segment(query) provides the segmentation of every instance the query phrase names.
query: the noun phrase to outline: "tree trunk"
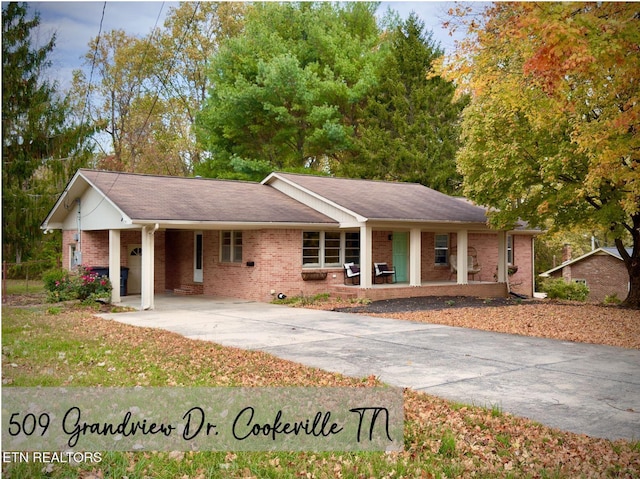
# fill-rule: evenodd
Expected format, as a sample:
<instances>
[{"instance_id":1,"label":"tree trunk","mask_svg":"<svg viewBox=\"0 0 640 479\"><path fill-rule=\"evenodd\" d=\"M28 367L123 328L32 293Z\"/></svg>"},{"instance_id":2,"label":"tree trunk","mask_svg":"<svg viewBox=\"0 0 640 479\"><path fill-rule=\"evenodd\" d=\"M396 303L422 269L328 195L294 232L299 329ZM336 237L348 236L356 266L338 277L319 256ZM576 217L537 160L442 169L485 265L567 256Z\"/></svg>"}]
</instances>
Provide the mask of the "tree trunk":
<instances>
[{"instance_id":1,"label":"tree trunk","mask_svg":"<svg viewBox=\"0 0 640 479\"><path fill-rule=\"evenodd\" d=\"M629 276L629 292L621 306L636 309L640 309L640 230L635 229L635 235L632 231L633 244L630 256L625 249L621 239L616 239L615 244L626 266ZM640 215L636 215L634 223L640 222Z\"/></svg>"},{"instance_id":2,"label":"tree trunk","mask_svg":"<svg viewBox=\"0 0 640 479\"><path fill-rule=\"evenodd\" d=\"M630 272L629 278L630 280L630 288L627 297L622 304L622 306L636 309L640 309L640 261L636 260L635 274L632 272L632 268L628 268Z\"/></svg>"}]
</instances>

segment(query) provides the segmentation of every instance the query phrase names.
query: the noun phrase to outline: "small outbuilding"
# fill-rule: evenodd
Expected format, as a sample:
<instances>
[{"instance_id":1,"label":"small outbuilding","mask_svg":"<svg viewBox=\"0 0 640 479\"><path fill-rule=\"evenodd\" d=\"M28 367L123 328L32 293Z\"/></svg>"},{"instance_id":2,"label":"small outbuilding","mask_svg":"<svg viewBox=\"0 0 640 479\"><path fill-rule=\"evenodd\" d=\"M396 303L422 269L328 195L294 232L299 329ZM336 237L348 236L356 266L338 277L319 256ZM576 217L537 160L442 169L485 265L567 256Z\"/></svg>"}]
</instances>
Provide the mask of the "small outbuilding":
<instances>
[{"instance_id":1,"label":"small outbuilding","mask_svg":"<svg viewBox=\"0 0 640 479\"><path fill-rule=\"evenodd\" d=\"M601 302L606 298L615 296L621 300L625 299L629 291L629 274L622 258L616 247L600 247L576 258L571 258L571 249L569 245L565 245L563 252L563 262L558 266L540 274L544 278L562 278L567 282L576 282L585 284L589 289L588 301ZM626 249L631 256L631 248Z\"/></svg>"}]
</instances>

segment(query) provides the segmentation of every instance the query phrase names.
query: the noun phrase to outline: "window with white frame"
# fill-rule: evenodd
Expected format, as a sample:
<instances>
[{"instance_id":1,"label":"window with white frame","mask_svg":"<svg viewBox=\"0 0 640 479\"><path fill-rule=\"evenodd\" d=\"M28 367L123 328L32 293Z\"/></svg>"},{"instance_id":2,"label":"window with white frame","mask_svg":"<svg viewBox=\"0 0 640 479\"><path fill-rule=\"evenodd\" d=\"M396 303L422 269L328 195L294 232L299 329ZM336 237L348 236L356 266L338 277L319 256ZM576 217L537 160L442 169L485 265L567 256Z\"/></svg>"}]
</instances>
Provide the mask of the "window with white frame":
<instances>
[{"instance_id":1,"label":"window with white frame","mask_svg":"<svg viewBox=\"0 0 640 479\"><path fill-rule=\"evenodd\" d=\"M344 232L345 238L345 246L344 263L347 263L351 262L355 264L360 264L360 232Z\"/></svg>"},{"instance_id":2,"label":"window with white frame","mask_svg":"<svg viewBox=\"0 0 640 479\"><path fill-rule=\"evenodd\" d=\"M318 267L338 267L345 262L350 262L359 263L359 254L360 250L359 233L335 232L313 231L303 232L302 257L303 267L309 268Z\"/></svg>"},{"instance_id":3,"label":"window with white frame","mask_svg":"<svg viewBox=\"0 0 640 479\"><path fill-rule=\"evenodd\" d=\"M242 231L221 231L221 262L228 263L242 263Z\"/></svg>"},{"instance_id":4,"label":"window with white frame","mask_svg":"<svg viewBox=\"0 0 640 479\"><path fill-rule=\"evenodd\" d=\"M514 263L514 259L513 252L514 254L513 247L513 239L512 235L507 235L507 261L508 265L513 265Z\"/></svg>"},{"instance_id":5,"label":"window with white frame","mask_svg":"<svg viewBox=\"0 0 640 479\"><path fill-rule=\"evenodd\" d=\"M449 238L449 234L435 234L435 265L448 265Z\"/></svg>"}]
</instances>

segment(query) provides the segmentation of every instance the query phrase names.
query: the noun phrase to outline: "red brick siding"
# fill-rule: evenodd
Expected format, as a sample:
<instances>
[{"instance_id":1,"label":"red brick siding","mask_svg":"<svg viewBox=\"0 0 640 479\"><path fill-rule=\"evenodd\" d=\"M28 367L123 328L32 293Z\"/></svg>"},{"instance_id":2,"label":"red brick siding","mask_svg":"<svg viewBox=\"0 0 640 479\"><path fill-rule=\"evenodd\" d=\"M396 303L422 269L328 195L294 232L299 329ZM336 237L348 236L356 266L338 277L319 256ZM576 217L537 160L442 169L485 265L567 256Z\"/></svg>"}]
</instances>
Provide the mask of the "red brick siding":
<instances>
[{"instance_id":1,"label":"red brick siding","mask_svg":"<svg viewBox=\"0 0 640 479\"><path fill-rule=\"evenodd\" d=\"M513 235L513 251L514 265L518 267L518 271L509 277L510 286L512 291L532 297L534 292L533 269L533 264L532 247L533 237L526 235Z\"/></svg>"},{"instance_id":2,"label":"red brick siding","mask_svg":"<svg viewBox=\"0 0 640 479\"><path fill-rule=\"evenodd\" d=\"M193 284L194 236L194 231L179 231L171 230L166 232L166 289L171 290L178 289L189 284ZM205 261L210 252L206 249L206 240L203 252L203 257Z\"/></svg>"},{"instance_id":3,"label":"red brick siding","mask_svg":"<svg viewBox=\"0 0 640 479\"><path fill-rule=\"evenodd\" d=\"M393 264L393 240L388 238L394 233L391 231L372 231L372 268L374 263L386 263L391 267Z\"/></svg>"},{"instance_id":4,"label":"red brick siding","mask_svg":"<svg viewBox=\"0 0 640 479\"><path fill-rule=\"evenodd\" d=\"M595 254L571 265L570 280L585 279L589 289L589 293L588 300L592 302L602 302L606 296L616 294L619 299L624 300L628 293L628 287L629 277L624 262L607 254ZM568 268L564 268L551 275L555 278L563 277L563 271Z\"/></svg>"},{"instance_id":5,"label":"red brick siding","mask_svg":"<svg viewBox=\"0 0 640 479\"><path fill-rule=\"evenodd\" d=\"M88 266L109 267L109 233L106 229L98 231L82 231L82 263ZM158 230L155 234L155 251L154 264L155 270L154 285L156 292L165 292L165 232ZM141 244L141 232L137 230L123 230L121 232L120 265L128 267L128 245ZM63 231L63 267L68 269L70 264L69 250L71 245L77 244L74 238L75 231Z\"/></svg>"},{"instance_id":6,"label":"red brick siding","mask_svg":"<svg viewBox=\"0 0 640 479\"><path fill-rule=\"evenodd\" d=\"M421 249L421 281L448 281L451 276L451 270L449 265L435 265L435 233L423 232L421 235L422 242ZM456 238L456 234L449 234L449 252L451 252L452 245L455 245Z\"/></svg>"},{"instance_id":7,"label":"red brick siding","mask_svg":"<svg viewBox=\"0 0 640 479\"><path fill-rule=\"evenodd\" d=\"M208 295L245 298L260 301L269 301L274 298L273 294L283 293L288 296L311 295L328 292L331 285L344 283L342 268L326 268L312 270L327 272L327 276L324 280L302 281L302 230L251 230L243 232L243 257L241 263L220 263L220 233L216 231L205 232L204 292ZM255 266L247 266L247 262L253 262Z\"/></svg>"},{"instance_id":8,"label":"red brick siding","mask_svg":"<svg viewBox=\"0 0 640 479\"><path fill-rule=\"evenodd\" d=\"M74 239L74 231L68 230L63 230L62 235L62 267L65 269L69 269L71 264L70 255L70 245L74 245L77 243Z\"/></svg>"},{"instance_id":9,"label":"red brick siding","mask_svg":"<svg viewBox=\"0 0 640 479\"><path fill-rule=\"evenodd\" d=\"M202 292L207 295L244 298L259 301L268 301L272 299L271 291L288 295L310 295L329 292L333 286L342 285L344 281L343 268L325 268L318 271L328 272L326 278L321 280L302 281L302 230L260 230L243 231L243 254L242 263L220 263L220 231L203 231L204 282L202 288L193 282L193 262L194 232L172 230L155 232L155 291L160 294L166 290L184 289L192 294ZM531 236L515 236L514 247L515 261L520 270L511 279L512 289L532 296L533 288L531 278ZM497 236L490 234L471 233L469 237L469 246L476 248L478 260L483 269L477 280L493 281L497 263ZM99 266L108 265L108 231L83 231L83 263ZM451 275L449 266L434 266L434 233L422 233L422 281L448 281ZM392 264L392 242L388 239L392 231L374 231L372 245L374 259ZM128 246L141 243L140 231L126 230L121 233L121 264L128 266ZM68 268L69 260L69 244L73 242L73 231L64 231L63 236L63 264ZM456 235L450 234L450 250L455 249ZM249 261L254 262L254 267L246 266Z\"/></svg>"},{"instance_id":10,"label":"red brick siding","mask_svg":"<svg viewBox=\"0 0 640 479\"><path fill-rule=\"evenodd\" d=\"M109 260L109 232L105 230L98 231L84 231L82 234L82 248L83 264L93 266L108 266ZM128 266L128 253L127 249L130 244L141 244L141 234L139 230L123 230L121 233L121 266ZM77 241L74 238L76 231L71 229L70 231L63 231L62 263L64 268L68 269L70 264L70 245L77 245ZM156 233L156 242L158 239L158 233ZM158 244L156 244L156 252L158 248Z\"/></svg>"},{"instance_id":11,"label":"red brick siding","mask_svg":"<svg viewBox=\"0 0 640 479\"><path fill-rule=\"evenodd\" d=\"M82 241L82 261L83 265L92 266L99 266L106 267L109 263L109 235L108 231L83 231L81 239Z\"/></svg>"},{"instance_id":12,"label":"red brick siding","mask_svg":"<svg viewBox=\"0 0 640 479\"><path fill-rule=\"evenodd\" d=\"M404 287L361 289L346 286L339 286L334 288L334 295L342 297L348 297L367 298L375 301L380 300L396 298L403 298L419 296L469 296L485 298L490 297L507 297L507 291L505 283L477 283L462 285L452 283L445 285L441 284L416 287Z\"/></svg>"},{"instance_id":13,"label":"red brick siding","mask_svg":"<svg viewBox=\"0 0 640 479\"><path fill-rule=\"evenodd\" d=\"M514 257L514 264L518 266L518 272L509 277L511 290L529 296L533 295L532 261L531 236L519 235L514 235L513 247ZM468 246L476 250L478 264L482 267L482 271L474 277L477 281L494 281L497 273L498 255L498 244L497 235L490 233L469 233L468 238ZM446 281L454 278L449 265L445 266L435 265L435 233L423 232L422 236L421 281ZM449 250L450 254L456 251L457 235L453 232L449 237Z\"/></svg>"}]
</instances>

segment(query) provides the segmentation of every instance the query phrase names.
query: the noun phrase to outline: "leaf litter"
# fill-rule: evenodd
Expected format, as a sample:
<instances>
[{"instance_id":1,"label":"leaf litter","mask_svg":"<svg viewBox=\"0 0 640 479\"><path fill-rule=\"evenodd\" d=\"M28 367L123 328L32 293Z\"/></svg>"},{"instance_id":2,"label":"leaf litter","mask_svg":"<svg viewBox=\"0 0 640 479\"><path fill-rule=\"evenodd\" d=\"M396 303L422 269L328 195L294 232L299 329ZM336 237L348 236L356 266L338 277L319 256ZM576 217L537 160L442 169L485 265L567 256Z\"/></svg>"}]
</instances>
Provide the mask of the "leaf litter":
<instances>
[{"instance_id":1,"label":"leaf litter","mask_svg":"<svg viewBox=\"0 0 640 479\"><path fill-rule=\"evenodd\" d=\"M405 446L403 451L372 456L352 453L322 455L321 459L310 453L230 453L219 459L226 477L260 477L260 473L306 477L438 477L453 475L471 477L640 477L640 441L611 441L562 431L497 410L455 403L406 388L404 392ZM130 369L128 376L112 376L104 372L100 379L101 386L227 386L304 386L369 387L381 384L375 377L351 378L280 359L263 352L225 347L158 329L136 327L98 318L89 311L68 314L38 315L32 322L33 334L45 329L49 336L73 337L84 344L82 351L94 348L111 351L110 357L119 357ZM422 320L455 322L457 326L482 322L514 332L527 325L514 326L517 316L527 316L529 322L551 321L560 336L578 326L564 326L577 314L577 324L585 324L580 318L603 312L608 321L625 324L624 319L616 311L583 305L522 305L517 307L459 308L431 312L434 316L424 316ZM160 453L125 453L126 457L155 477L151 458ZM173 454L168 459L178 463L191 463L198 454L204 462L210 453L190 454L188 462L183 454ZM77 477L101 477L102 470L79 471ZM163 369L165 376L154 374L155 369ZM416 315L425 313L406 312L393 314ZM197 473L177 477L199 477ZM590 342L605 338L602 334ZM601 331L592 326L588 331Z\"/></svg>"}]
</instances>

